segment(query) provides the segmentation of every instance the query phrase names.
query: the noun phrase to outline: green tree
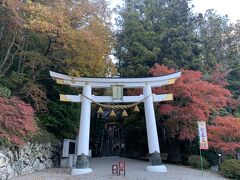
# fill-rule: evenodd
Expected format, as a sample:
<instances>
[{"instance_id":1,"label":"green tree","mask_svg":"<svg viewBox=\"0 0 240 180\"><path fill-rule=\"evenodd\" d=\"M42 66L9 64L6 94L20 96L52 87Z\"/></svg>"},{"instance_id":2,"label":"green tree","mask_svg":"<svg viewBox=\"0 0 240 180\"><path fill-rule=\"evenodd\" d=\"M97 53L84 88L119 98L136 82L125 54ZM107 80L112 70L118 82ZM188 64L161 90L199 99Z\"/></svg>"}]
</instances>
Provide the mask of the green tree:
<instances>
[{"instance_id":1,"label":"green tree","mask_svg":"<svg viewBox=\"0 0 240 180\"><path fill-rule=\"evenodd\" d=\"M200 51L198 43L197 35L195 31L195 18L190 9L187 0L175 0L171 1L165 0L146 0L142 1L138 0L132 0L128 1L125 1L125 7L119 11L121 16L118 23L121 27L117 35L116 57L119 59L118 66L119 72L121 76L129 77L144 76L148 75L149 68L153 66L156 63L162 63L172 67L178 68L199 69L201 65L199 58Z\"/></svg>"},{"instance_id":2,"label":"green tree","mask_svg":"<svg viewBox=\"0 0 240 180\"><path fill-rule=\"evenodd\" d=\"M234 52L233 58L234 60L231 67L231 72L229 73L228 80L229 85L228 87L232 92L235 98L238 98L240 95L240 90L239 92L240 86L240 48L239 50L240 44L240 22L239 22L234 25L234 30L231 36L232 36L232 39L231 46L230 50Z\"/></svg>"},{"instance_id":3,"label":"green tree","mask_svg":"<svg viewBox=\"0 0 240 180\"><path fill-rule=\"evenodd\" d=\"M221 64L228 67L228 69L232 67L236 62L236 57L237 51L236 46L234 43L235 39L232 34L234 30L234 26L229 23L229 19L225 16L218 15L212 8L211 10L207 10L205 14L199 14L196 23L196 31L199 37L200 44L201 50L201 61L203 65L201 70L206 73L210 72L211 70L215 68L216 64Z\"/></svg>"}]
</instances>

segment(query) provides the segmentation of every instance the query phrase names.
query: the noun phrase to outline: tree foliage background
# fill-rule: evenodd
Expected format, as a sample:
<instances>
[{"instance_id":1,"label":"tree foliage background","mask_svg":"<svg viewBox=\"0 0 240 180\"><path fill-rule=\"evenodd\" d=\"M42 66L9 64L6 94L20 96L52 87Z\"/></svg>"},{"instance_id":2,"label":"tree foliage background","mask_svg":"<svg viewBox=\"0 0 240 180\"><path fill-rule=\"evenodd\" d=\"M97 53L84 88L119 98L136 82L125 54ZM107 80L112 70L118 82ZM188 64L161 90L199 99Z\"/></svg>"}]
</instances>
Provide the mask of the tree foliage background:
<instances>
[{"instance_id":1,"label":"tree foliage background","mask_svg":"<svg viewBox=\"0 0 240 180\"><path fill-rule=\"evenodd\" d=\"M49 75L49 70L71 75L76 76L110 76L115 74L115 68L109 57L112 48L114 44L114 40L111 34L110 13L106 1L102 0L90 1L80 1L62 0L50 1L46 0L26 1L7 0L0 2L0 82L2 87L6 87L10 89L12 95L17 96L26 102L31 104L35 111L35 115L39 119L38 124L41 128L46 129L50 132L55 134L58 138L74 138L79 122L79 110L80 108L78 104L65 104L59 102L59 92L78 94L82 91L79 89L72 89L68 87L61 87L55 84L51 79Z\"/></svg>"},{"instance_id":2,"label":"tree foliage background","mask_svg":"<svg viewBox=\"0 0 240 180\"><path fill-rule=\"evenodd\" d=\"M153 90L158 93L174 93L174 101L171 103L162 103L156 106L159 113L156 114L160 145L161 145L163 152L167 151L175 156L179 150L176 149L182 150L182 154L186 153L187 149L191 149L189 153L199 153L197 149L197 140L196 121L203 120L208 122L209 128L210 144L216 152L223 153L227 151L232 153L240 148L239 134L235 132L233 127L228 125L229 122L236 127L239 127L239 96L240 89L239 84L239 68L240 64L239 39L239 22L231 24L227 16L222 16L218 14L213 10L208 10L204 13L194 14L188 0L128 0L123 7L118 9L120 16L117 23L119 29L116 33L117 43L115 50L115 55L118 59L117 67L119 75L123 77L132 77L153 76L167 74L179 69L183 72L182 77L173 85L165 88ZM133 124L126 123L126 128L130 127L141 127L140 133L145 129L145 124L139 126L140 116L128 118L125 121ZM138 152L138 147L141 146L147 149L147 145L139 141L135 147L129 146L129 152ZM233 133L226 134L219 129L226 129L227 133L232 129ZM129 144L136 143L133 139ZM139 93L138 90L129 93ZM226 124L222 123L225 119ZM138 130L133 133L137 134Z\"/></svg>"},{"instance_id":3,"label":"tree foliage background","mask_svg":"<svg viewBox=\"0 0 240 180\"><path fill-rule=\"evenodd\" d=\"M80 104L66 103L59 102L59 93L79 94L82 90L57 85L52 81L49 75L50 70L74 76L110 76L131 77L154 76L179 70L184 73L174 86L153 90L157 93L169 92L175 95L174 102L156 104L156 114L159 137L164 139L160 144L164 151L193 149L190 153L196 153L193 147L197 147L196 132L196 120L204 120L208 122L210 144L217 152L225 152L239 149L239 134L237 130L239 126L240 108L238 99L240 94L240 54L239 50L240 40L240 22L230 23L227 16L221 16L211 9L202 14L194 14L190 5L190 0L126 0L124 6L118 9L119 17L116 25L118 29L113 32L111 22L111 13L105 0L80 0L76 1L68 0L41 0L27 1L5 0L0 2L0 94L1 98L0 105L1 109L13 109L12 114L5 114L0 123L0 133L9 139L20 138L17 142L24 142L20 135L27 136L38 131L34 118L38 120L39 129L45 129L60 138L73 138L78 130ZM134 114L125 119L126 139L126 149L132 153L138 153L138 157L146 155L147 151L145 120L142 112L138 115ZM24 126L18 134L11 133L8 129L15 128L14 121L26 122L28 126ZM114 64L109 56L113 51L118 63ZM21 116L19 111L21 107L26 107ZM137 89L126 93L139 93ZM142 138L135 139L136 134ZM6 124L6 119L12 123ZM96 93L103 92L96 89ZM10 104L15 102L15 106ZM31 105L32 109L27 104Z\"/></svg>"}]
</instances>

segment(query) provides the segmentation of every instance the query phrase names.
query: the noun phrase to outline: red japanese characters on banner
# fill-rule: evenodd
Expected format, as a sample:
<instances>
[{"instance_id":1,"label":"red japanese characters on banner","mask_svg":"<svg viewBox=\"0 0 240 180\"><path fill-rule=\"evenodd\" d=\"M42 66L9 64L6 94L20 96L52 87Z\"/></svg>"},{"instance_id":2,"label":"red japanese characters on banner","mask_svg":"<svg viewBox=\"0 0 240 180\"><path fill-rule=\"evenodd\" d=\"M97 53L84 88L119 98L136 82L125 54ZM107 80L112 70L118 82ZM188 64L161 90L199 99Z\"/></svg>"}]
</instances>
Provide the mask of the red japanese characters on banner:
<instances>
[{"instance_id":1,"label":"red japanese characters on banner","mask_svg":"<svg viewBox=\"0 0 240 180\"><path fill-rule=\"evenodd\" d=\"M200 149L208 149L208 141L207 137L206 122L204 121L198 121L198 125L199 137L200 145Z\"/></svg>"}]
</instances>

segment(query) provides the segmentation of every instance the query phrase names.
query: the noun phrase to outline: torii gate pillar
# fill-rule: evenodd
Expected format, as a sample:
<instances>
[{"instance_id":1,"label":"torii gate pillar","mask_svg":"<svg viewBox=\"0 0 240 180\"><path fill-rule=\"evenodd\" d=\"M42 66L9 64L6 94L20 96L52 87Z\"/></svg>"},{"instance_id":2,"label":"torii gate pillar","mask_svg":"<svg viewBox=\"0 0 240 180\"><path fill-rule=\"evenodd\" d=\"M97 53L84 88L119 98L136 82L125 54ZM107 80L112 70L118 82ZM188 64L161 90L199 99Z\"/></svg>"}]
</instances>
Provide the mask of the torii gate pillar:
<instances>
[{"instance_id":1,"label":"torii gate pillar","mask_svg":"<svg viewBox=\"0 0 240 180\"><path fill-rule=\"evenodd\" d=\"M83 96L81 110L80 121L79 136L77 144L78 145L77 152L77 160L76 167L71 171L71 175L76 175L88 173L93 171L91 170L93 169L89 168L89 162L88 158L89 152L89 144L90 126L91 106L91 102L90 100L86 98L87 97L91 97L91 93L92 89L91 86L87 85L83 86L83 95L86 96L86 97L84 97Z\"/></svg>"},{"instance_id":2,"label":"torii gate pillar","mask_svg":"<svg viewBox=\"0 0 240 180\"><path fill-rule=\"evenodd\" d=\"M161 159L160 156L160 151L158 137L156 123L154 108L153 103L153 97L151 96L152 92L151 86L147 85L143 88L143 93L145 98L144 105L145 115L147 132L148 144L149 151L150 157L150 161L151 165L149 166L147 166L147 171L160 172L167 172L167 170L166 166L162 165Z\"/></svg>"}]
</instances>

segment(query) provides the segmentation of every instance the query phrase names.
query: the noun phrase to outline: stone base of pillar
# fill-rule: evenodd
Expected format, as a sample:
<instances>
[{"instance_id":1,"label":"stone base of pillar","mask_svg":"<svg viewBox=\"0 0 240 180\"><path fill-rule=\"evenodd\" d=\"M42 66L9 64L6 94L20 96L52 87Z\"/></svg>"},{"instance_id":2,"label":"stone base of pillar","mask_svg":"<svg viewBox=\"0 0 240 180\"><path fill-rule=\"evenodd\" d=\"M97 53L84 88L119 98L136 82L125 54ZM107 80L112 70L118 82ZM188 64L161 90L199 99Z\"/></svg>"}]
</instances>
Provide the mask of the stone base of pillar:
<instances>
[{"instance_id":1,"label":"stone base of pillar","mask_svg":"<svg viewBox=\"0 0 240 180\"><path fill-rule=\"evenodd\" d=\"M89 168L89 163L88 156L82 153L82 154L77 156L77 158L76 167L72 169L71 174L71 175L75 176L77 175L84 174L92 172L92 170L93 169Z\"/></svg>"},{"instance_id":2,"label":"stone base of pillar","mask_svg":"<svg viewBox=\"0 0 240 180\"><path fill-rule=\"evenodd\" d=\"M73 170L72 168L71 175L73 175L74 176L88 173L92 172L92 169L90 168L86 168L80 169L74 168Z\"/></svg>"},{"instance_id":3,"label":"stone base of pillar","mask_svg":"<svg viewBox=\"0 0 240 180\"><path fill-rule=\"evenodd\" d=\"M155 152L150 154L149 160L151 165L153 166L157 166L162 165L161 156L160 158L160 153L156 151Z\"/></svg>"},{"instance_id":4,"label":"stone base of pillar","mask_svg":"<svg viewBox=\"0 0 240 180\"><path fill-rule=\"evenodd\" d=\"M167 169L165 165L163 165L161 160L160 153L156 151L155 152L150 154L150 156L149 160L151 165L149 166L147 166L146 170L150 172L167 172Z\"/></svg>"},{"instance_id":5,"label":"stone base of pillar","mask_svg":"<svg viewBox=\"0 0 240 180\"><path fill-rule=\"evenodd\" d=\"M82 153L82 154L77 156L76 167L78 169L82 169L89 168L89 161L88 156Z\"/></svg>"},{"instance_id":6,"label":"stone base of pillar","mask_svg":"<svg viewBox=\"0 0 240 180\"><path fill-rule=\"evenodd\" d=\"M159 165L157 166L147 166L146 170L150 172L163 172L161 173L167 172L167 169L165 165Z\"/></svg>"}]
</instances>

